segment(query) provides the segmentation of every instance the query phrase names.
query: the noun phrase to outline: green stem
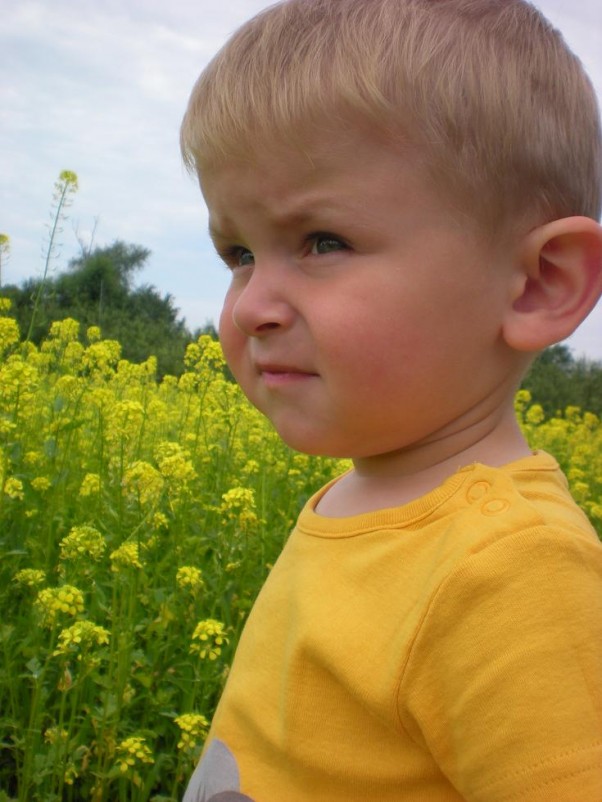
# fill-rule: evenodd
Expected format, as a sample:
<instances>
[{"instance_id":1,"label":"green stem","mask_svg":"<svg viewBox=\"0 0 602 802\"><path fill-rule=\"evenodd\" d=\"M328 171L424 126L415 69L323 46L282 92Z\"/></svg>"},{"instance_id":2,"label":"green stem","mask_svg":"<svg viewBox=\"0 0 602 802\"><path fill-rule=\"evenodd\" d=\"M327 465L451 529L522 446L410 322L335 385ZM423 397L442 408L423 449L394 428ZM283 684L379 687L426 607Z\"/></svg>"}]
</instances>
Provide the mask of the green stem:
<instances>
[{"instance_id":1,"label":"green stem","mask_svg":"<svg viewBox=\"0 0 602 802\"><path fill-rule=\"evenodd\" d=\"M68 193L77 190L77 175L68 171L62 171L55 186L59 193L57 207L54 217L50 235L48 247L46 253L42 279L36 291L34 301L34 305L25 342L30 342L40 301L46 282L50 263L53 254L55 239L59 229L59 224L63 209L66 205L68 197Z\"/></svg>"}]
</instances>

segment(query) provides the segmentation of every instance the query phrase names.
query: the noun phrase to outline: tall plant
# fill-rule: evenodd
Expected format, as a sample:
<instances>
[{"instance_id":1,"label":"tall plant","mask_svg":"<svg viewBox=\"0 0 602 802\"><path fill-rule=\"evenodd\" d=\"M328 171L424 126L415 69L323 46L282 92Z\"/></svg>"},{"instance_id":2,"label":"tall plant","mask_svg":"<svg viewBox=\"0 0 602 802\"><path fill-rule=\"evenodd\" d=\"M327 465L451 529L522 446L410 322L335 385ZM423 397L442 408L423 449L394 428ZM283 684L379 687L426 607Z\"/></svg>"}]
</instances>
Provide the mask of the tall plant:
<instances>
[{"instance_id":1,"label":"tall plant","mask_svg":"<svg viewBox=\"0 0 602 802\"><path fill-rule=\"evenodd\" d=\"M41 297L44 290L51 261L57 254L57 239L63 229L61 225L66 218L66 211L72 203L74 195L78 189L78 178L75 172L68 170L63 170L55 183L51 209L49 229L49 237L47 247L45 251L45 259L42 279L36 290L33 309L27 334L26 341L30 341L32 335Z\"/></svg>"},{"instance_id":2,"label":"tall plant","mask_svg":"<svg viewBox=\"0 0 602 802\"><path fill-rule=\"evenodd\" d=\"M0 233L0 288L2 284L2 267L7 263L10 252L10 237L4 233Z\"/></svg>"}]
</instances>

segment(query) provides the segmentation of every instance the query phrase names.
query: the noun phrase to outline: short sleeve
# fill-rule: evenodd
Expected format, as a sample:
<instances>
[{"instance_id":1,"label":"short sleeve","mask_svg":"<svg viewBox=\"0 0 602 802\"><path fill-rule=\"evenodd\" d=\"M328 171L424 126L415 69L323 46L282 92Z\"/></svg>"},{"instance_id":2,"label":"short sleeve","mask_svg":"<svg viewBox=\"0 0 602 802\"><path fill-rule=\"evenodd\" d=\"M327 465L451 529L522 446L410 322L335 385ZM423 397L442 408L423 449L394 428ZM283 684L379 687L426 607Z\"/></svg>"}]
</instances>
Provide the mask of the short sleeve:
<instances>
[{"instance_id":1,"label":"short sleeve","mask_svg":"<svg viewBox=\"0 0 602 802\"><path fill-rule=\"evenodd\" d=\"M535 530L505 537L468 557L441 583L430 603L414 641L400 681L398 701L401 723L413 738L429 750L454 787L469 802L565 802L602 801L602 548L595 541L547 531Z\"/></svg>"}]
</instances>

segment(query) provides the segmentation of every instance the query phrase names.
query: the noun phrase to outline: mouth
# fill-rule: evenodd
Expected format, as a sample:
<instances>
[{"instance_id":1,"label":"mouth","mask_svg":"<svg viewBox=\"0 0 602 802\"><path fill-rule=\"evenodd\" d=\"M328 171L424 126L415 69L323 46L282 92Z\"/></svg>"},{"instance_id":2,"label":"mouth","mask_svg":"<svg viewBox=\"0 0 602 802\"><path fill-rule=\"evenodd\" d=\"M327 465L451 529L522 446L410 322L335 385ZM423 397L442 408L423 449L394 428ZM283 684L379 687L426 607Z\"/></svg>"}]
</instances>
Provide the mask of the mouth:
<instances>
[{"instance_id":1,"label":"mouth","mask_svg":"<svg viewBox=\"0 0 602 802\"><path fill-rule=\"evenodd\" d=\"M281 364L266 363L264 364L257 364L256 368L260 376L268 386L280 386L284 384L297 383L309 379L317 377L318 374L298 368L293 366Z\"/></svg>"}]
</instances>

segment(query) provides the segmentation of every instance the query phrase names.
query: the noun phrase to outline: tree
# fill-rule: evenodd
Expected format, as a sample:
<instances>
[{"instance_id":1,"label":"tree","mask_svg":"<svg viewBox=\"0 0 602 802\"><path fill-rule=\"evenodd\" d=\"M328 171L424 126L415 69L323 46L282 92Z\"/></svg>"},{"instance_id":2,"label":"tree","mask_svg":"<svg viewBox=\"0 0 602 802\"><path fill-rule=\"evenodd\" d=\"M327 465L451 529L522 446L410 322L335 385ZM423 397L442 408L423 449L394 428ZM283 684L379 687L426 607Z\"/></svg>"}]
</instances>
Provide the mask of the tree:
<instances>
[{"instance_id":1,"label":"tree","mask_svg":"<svg viewBox=\"0 0 602 802\"><path fill-rule=\"evenodd\" d=\"M525 377L521 386L530 391L534 402L540 404L549 418L569 406L578 406L585 410L602 415L602 363L585 359L575 360L569 348L563 344L553 346L543 351L535 360L529 372Z\"/></svg>"},{"instance_id":2,"label":"tree","mask_svg":"<svg viewBox=\"0 0 602 802\"><path fill-rule=\"evenodd\" d=\"M30 331L30 339L38 344L45 335L52 321L72 316L82 324L83 334L88 326L99 326L104 337L121 341L123 357L136 362L142 361L152 354L157 357L159 375L182 372L185 347L193 339L169 294L161 295L153 286L145 285L135 288L133 282L135 275L142 270L150 254L149 250L143 247L117 241L108 247L95 249L72 260L66 271L53 278L25 281L21 287L5 287L2 293L12 299L14 310L22 331Z\"/></svg>"},{"instance_id":3,"label":"tree","mask_svg":"<svg viewBox=\"0 0 602 802\"><path fill-rule=\"evenodd\" d=\"M54 288L58 305L80 308L85 315L96 313L96 325L103 325L103 313L110 309L127 307L132 290L133 275L142 269L151 252L145 248L118 241L106 248L98 248L71 261L68 271L57 277Z\"/></svg>"}]
</instances>

